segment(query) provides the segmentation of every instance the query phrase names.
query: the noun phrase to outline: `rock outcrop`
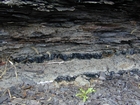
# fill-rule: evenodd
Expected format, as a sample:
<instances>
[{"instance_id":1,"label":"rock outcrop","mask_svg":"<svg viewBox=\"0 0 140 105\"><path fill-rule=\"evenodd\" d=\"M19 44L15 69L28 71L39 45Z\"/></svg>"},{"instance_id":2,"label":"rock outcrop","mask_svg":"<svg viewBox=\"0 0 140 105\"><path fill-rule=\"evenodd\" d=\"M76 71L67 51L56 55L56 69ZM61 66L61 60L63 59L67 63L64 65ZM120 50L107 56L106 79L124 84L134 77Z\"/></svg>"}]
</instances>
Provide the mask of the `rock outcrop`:
<instances>
[{"instance_id":1,"label":"rock outcrop","mask_svg":"<svg viewBox=\"0 0 140 105\"><path fill-rule=\"evenodd\" d=\"M100 59L106 57L112 56L114 54L118 55L121 54L133 54L140 53L140 37L139 35L140 31L139 27L140 23L139 19L140 17L140 4L138 0L120 0L116 1L112 0L4 0L0 2L0 23L1 21L0 30L0 55L3 59L4 56L10 56L14 61L19 62L24 61L35 62L42 62L45 60L51 60L57 58L67 60L75 58L82 59L89 59L93 58Z\"/></svg>"}]
</instances>

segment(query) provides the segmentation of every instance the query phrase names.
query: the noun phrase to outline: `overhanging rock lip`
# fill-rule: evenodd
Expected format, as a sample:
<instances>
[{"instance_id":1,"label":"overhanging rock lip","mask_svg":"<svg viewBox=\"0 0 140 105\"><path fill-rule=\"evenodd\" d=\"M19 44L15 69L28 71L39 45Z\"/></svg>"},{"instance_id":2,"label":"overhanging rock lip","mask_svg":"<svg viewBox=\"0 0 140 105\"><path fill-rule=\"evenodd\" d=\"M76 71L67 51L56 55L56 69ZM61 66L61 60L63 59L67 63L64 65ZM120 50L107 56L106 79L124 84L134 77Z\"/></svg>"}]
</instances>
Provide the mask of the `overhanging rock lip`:
<instances>
[{"instance_id":1,"label":"overhanging rock lip","mask_svg":"<svg viewBox=\"0 0 140 105\"><path fill-rule=\"evenodd\" d=\"M113 5L117 3L121 3L126 2L124 1L131 2L135 0L116 0L118 1L110 0L44 0L34 1L30 1L16 0L2 0L4 1L0 1L0 4L5 4L11 6L18 5L16 6L27 5L36 6L40 4L41 4L41 6L48 4L56 3L65 4L74 4L72 5L80 3L83 4L106 4Z\"/></svg>"}]
</instances>

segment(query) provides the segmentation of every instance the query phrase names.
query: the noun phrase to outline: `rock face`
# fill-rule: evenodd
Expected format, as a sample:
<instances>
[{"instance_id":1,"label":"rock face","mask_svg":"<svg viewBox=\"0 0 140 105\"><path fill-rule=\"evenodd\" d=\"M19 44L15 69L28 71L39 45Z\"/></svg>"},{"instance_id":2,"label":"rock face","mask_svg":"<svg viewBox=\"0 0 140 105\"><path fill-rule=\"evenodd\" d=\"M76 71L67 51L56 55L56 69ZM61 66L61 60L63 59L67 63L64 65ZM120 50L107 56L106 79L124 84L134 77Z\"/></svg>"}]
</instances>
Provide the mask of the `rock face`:
<instances>
[{"instance_id":1,"label":"rock face","mask_svg":"<svg viewBox=\"0 0 140 105\"><path fill-rule=\"evenodd\" d=\"M83 59L89 59L94 58L99 59L112 56L114 54L118 55L123 54L130 54L132 55L140 52L140 47L139 49L140 41L139 33L140 31L139 26L140 8L140 4L138 0L120 0L116 1L112 0L4 0L0 2L0 23L1 21L0 30L0 55L3 59L4 56L10 56L16 62L20 62L24 61L33 62L35 61L39 63L43 62L45 60L50 60L58 58L64 60L69 60L74 58Z\"/></svg>"}]
</instances>

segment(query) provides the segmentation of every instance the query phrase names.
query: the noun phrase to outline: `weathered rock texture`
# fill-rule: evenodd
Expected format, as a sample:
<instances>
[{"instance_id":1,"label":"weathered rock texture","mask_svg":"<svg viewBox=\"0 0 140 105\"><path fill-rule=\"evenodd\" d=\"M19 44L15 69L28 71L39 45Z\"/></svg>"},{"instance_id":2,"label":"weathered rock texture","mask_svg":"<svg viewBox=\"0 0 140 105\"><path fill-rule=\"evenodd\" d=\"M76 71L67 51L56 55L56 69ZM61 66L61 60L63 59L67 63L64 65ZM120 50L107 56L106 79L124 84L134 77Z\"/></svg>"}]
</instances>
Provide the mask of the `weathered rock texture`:
<instances>
[{"instance_id":1,"label":"weathered rock texture","mask_svg":"<svg viewBox=\"0 0 140 105\"><path fill-rule=\"evenodd\" d=\"M40 63L46 60L51 60L57 58L67 60L75 58L82 59L89 59L94 58L98 59L111 56L114 54L118 55L121 54L133 54L140 53L140 23L139 19L140 15L140 4L138 0L120 0L116 1L110 0L111 1L99 0L39 0L4 0L0 2L0 23L1 21L0 30L0 55L3 59L6 56L10 56L14 61L19 62L33 62L35 61Z\"/></svg>"}]
</instances>

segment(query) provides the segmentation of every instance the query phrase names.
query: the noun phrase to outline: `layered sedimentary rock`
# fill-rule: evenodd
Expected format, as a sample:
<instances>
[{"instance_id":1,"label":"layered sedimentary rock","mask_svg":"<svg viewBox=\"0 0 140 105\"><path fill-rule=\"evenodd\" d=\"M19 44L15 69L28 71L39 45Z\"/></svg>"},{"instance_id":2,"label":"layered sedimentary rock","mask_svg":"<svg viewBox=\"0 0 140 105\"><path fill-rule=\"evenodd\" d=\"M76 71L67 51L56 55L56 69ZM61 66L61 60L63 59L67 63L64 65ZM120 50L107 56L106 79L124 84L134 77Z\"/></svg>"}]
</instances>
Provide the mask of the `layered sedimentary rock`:
<instances>
[{"instance_id":1,"label":"layered sedimentary rock","mask_svg":"<svg viewBox=\"0 0 140 105\"><path fill-rule=\"evenodd\" d=\"M140 8L140 4L138 0L120 0L116 1L112 0L4 0L0 2L0 23L1 21L0 29L0 54L1 58L9 56L12 59L17 62L42 62L45 60L60 59L65 60L69 60L74 58L83 59L89 59L94 58L99 59L112 56L114 54L118 55L121 54L133 54L140 53L140 37L139 35L140 31L139 27Z\"/></svg>"}]
</instances>

